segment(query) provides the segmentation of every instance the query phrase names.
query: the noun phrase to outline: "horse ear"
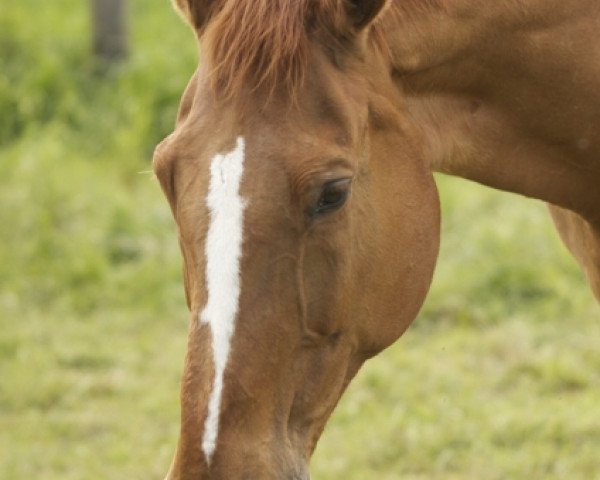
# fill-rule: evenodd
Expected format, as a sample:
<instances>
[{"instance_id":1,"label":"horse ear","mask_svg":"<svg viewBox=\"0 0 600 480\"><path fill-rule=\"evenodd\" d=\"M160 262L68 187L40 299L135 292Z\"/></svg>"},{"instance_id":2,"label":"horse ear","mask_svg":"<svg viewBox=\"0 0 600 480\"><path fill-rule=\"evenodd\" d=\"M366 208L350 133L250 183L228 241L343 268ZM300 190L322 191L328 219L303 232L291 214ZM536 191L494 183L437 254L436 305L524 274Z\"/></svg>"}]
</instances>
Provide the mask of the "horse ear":
<instances>
[{"instance_id":1,"label":"horse ear","mask_svg":"<svg viewBox=\"0 0 600 480\"><path fill-rule=\"evenodd\" d=\"M216 0L172 0L176 8L181 12L185 19L189 21L193 28L198 32L202 30L210 16L214 7L217 2Z\"/></svg>"},{"instance_id":2,"label":"horse ear","mask_svg":"<svg viewBox=\"0 0 600 480\"><path fill-rule=\"evenodd\" d=\"M348 13L354 28L358 31L362 30L371 24L372 22L390 2L387 0L348 0Z\"/></svg>"}]
</instances>

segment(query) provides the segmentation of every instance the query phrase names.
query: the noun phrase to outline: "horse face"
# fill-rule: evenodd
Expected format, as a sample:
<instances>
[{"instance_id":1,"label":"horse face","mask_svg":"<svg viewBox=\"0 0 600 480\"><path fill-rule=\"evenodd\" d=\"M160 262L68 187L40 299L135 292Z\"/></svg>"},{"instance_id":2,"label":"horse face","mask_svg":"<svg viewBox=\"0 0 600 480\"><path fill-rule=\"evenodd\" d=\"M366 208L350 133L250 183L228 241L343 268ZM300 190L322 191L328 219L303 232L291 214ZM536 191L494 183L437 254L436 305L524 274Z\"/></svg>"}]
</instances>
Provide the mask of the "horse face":
<instances>
[{"instance_id":1,"label":"horse face","mask_svg":"<svg viewBox=\"0 0 600 480\"><path fill-rule=\"evenodd\" d=\"M168 478L301 479L308 477L308 460L328 418L346 386L365 360L397 339L415 317L430 283L439 241L439 210L436 189L410 125L405 122L383 55L368 42L356 42L355 48L331 50L319 35L311 36L305 77L290 103L286 89L259 95L250 90L239 92L239 100L222 102L215 98L207 67L200 67L184 94L176 130L157 148L154 166L175 216L184 260L185 287L191 315L188 349L182 383L182 423L178 451Z\"/></svg>"}]
</instances>

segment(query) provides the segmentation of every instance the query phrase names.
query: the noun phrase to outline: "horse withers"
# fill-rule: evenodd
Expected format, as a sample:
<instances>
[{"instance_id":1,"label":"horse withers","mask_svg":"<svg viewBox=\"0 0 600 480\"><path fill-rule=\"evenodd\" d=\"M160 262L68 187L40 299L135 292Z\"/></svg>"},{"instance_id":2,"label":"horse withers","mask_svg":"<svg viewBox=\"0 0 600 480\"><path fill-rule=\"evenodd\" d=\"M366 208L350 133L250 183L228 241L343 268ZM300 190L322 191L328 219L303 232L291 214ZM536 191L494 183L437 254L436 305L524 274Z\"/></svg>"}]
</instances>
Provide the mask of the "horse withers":
<instances>
[{"instance_id":1,"label":"horse withers","mask_svg":"<svg viewBox=\"0 0 600 480\"><path fill-rule=\"evenodd\" d=\"M599 207L600 153L599 113L598 63L593 61L590 25L600 18L599 8L591 1L500 1L481 12L474 0L175 0L178 7L198 34L202 61L183 96L175 131L157 147L153 165L176 219L184 262L185 291L192 315L181 392L181 433L168 479L308 479L308 461L327 420L344 390L363 362L394 342L415 318L429 287L439 246L439 202L431 171L435 169L551 202L559 230L587 272L598 294L600 273ZM580 63L565 45L583 47ZM568 84L577 65L577 89Z\"/></svg>"}]
</instances>

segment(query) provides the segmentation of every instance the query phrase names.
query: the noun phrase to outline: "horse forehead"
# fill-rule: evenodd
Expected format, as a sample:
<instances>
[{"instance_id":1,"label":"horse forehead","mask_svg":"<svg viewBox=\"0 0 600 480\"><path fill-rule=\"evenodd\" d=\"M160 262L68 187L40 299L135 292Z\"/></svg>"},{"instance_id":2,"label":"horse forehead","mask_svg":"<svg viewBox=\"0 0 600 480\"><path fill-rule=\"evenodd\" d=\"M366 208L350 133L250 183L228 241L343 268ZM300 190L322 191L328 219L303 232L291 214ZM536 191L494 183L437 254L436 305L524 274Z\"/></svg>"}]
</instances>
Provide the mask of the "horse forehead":
<instances>
[{"instance_id":1,"label":"horse forehead","mask_svg":"<svg viewBox=\"0 0 600 480\"><path fill-rule=\"evenodd\" d=\"M208 162L236 135L243 134L246 142L246 159L251 161L254 156L260 156L261 163L274 156L296 157L297 152L323 148L328 145L349 146L360 135L366 122L368 108L362 92L355 94L352 85L348 86L347 82L328 67L310 77L295 99L291 99L282 92L267 103L259 96L253 96L252 92L247 92L234 102L222 104L211 95L211 90L206 88L207 74L202 69L196 72L181 100L178 123L176 127L177 147L180 156L202 158Z\"/></svg>"},{"instance_id":2,"label":"horse forehead","mask_svg":"<svg viewBox=\"0 0 600 480\"><path fill-rule=\"evenodd\" d=\"M340 149L350 148L362 137L367 121L368 105L348 96L344 96L342 91L333 91L327 88L306 93L299 101L298 105L290 106L285 105L281 108L268 109L257 117L249 119L250 132L247 136L250 156L259 155L264 162L268 157L277 156L293 161L304 158L328 157L340 155Z\"/></svg>"},{"instance_id":3,"label":"horse forehead","mask_svg":"<svg viewBox=\"0 0 600 480\"><path fill-rule=\"evenodd\" d=\"M356 100L345 95L343 89L325 85L321 88L304 92L297 105L286 105L284 99L265 106L256 102L256 108L239 113L235 104L222 106L210 98L209 92L197 87L198 79L191 82L189 89L195 90L195 98L191 99L187 92L181 106L182 116L169 143L173 156L181 159L181 181L204 189L208 187L209 165L215 156L233 147L236 136L243 135L245 143L244 169L248 172L244 179L243 185L256 185L284 178L278 174L285 173L295 175L307 168L313 169L318 159L326 160L338 157L348 157L352 149L363 136L367 107ZM194 181L199 175L206 179L201 182Z\"/></svg>"}]
</instances>

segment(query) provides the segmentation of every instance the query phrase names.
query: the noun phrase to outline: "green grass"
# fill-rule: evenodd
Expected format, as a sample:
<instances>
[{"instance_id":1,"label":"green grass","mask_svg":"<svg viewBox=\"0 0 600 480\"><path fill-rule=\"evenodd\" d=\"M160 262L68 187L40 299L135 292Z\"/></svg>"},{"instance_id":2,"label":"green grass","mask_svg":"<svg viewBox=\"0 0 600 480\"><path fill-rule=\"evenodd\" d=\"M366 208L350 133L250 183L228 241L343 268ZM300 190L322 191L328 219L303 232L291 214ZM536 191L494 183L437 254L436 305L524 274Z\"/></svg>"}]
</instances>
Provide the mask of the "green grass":
<instances>
[{"instance_id":1,"label":"green grass","mask_svg":"<svg viewBox=\"0 0 600 480\"><path fill-rule=\"evenodd\" d=\"M109 479L162 478L174 453L179 421L178 400L179 378L185 350L187 322L175 228L157 183L148 172L153 147L172 127L179 97L197 61L193 37L172 11L167 0L157 2L131 1L132 57L118 68L108 69L89 58L87 2L27 0L2 5L0 20L0 479ZM588 479L600 477L600 314L579 270L560 243L542 204L486 189L458 179L439 177L444 213L442 252L432 291L420 317L402 340L366 365L343 398L314 456L313 471L315 479Z\"/></svg>"}]
</instances>

